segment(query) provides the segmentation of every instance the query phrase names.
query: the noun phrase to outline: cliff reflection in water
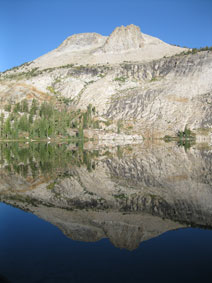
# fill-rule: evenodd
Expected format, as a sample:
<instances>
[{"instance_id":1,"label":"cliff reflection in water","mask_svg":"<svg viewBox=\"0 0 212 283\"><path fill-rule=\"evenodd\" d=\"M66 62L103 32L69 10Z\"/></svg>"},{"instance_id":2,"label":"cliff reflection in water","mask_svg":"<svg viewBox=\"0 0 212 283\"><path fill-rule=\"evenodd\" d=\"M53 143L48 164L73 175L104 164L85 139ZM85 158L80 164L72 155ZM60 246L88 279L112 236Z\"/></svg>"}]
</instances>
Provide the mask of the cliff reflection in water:
<instances>
[{"instance_id":1,"label":"cliff reflection in water","mask_svg":"<svg viewBox=\"0 0 212 283\"><path fill-rule=\"evenodd\" d=\"M194 147L187 150L174 144L150 146L146 145L105 148L99 148L92 145L93 149L89 150L66 144L47 144L43 143L21 144L1 144L1 166L0 197L1 201L31 212L59 227L65 235L75 240L86 241L96 241L107 237L117 247L133 250L143 241L149 239L169 230L188 226L212 228L212 152L208 149L201 150Z\"/></svg>"}]
</instances>

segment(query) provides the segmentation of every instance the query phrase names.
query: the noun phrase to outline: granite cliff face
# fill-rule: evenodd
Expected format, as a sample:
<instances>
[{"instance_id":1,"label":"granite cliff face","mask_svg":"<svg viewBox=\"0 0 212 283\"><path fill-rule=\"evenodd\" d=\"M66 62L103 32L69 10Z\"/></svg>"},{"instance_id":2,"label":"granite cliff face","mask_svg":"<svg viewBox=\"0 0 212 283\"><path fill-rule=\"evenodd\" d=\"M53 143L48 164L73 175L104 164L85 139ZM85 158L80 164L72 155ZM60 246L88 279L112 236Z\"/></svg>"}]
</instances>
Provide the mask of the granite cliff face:
<instances>
[{"instance_id":1,"label":"granite cliff face","mask_svg":"<svg viewBox=\"0 0 212 283\"><path fill-rule=\"evenodd\" d=\"M68 38L56 49L31 62L0 74L0 95L2 103L19 101L25 98L29 100L35 98L41 101L48 100L52 97L63 97L69 100L69 104L76 108L85 109L89 103L96 107L99 116L105 119L109 119L115 126L120 119L123 125L121 132L128 134L139 134L145 137L162 137L166 135L174 135L179 130L184 130L186 126L205 139L205 135L210 142L212 123L211 117L212 93L212 51L197 52L196 54L181 54L185 49L167 44L156 38L141 33L138 27L131 25L126 27L119 27L108 37L94 33L73 35Z\"/></svg>"},{"instance_id":2,"label":"granite cliff face","mask_svg":"<svg viewBox=\"0 0 212 283\"><path fill-rule=\"evenodd\" d=\"M15 163L15 167L8 167L7 161L1 167L0 200L31 212L59 227L67 236L76 240L89 241L96 241L107 236L117 246L122 248L133 249L137 247L139 243L172 229L189 226L211 228L212 224L211 218L212 212L212 181L211 150L201 150L193 148L186 152L183 148L170 145L166 146L141 146L119 148L105 149L96 154L89 167L73 165L73 161L63 168L54 169L50 175L41 173L35 177L30 169L37 166L30 163L32 159L25 160L25 165L30 164L29 169L21 170L23 165ZM21 167L18 175L14 171L17 165ZM52 167L48 162L48 168ZM86 155L83 152L84 160Z\"/></svg>"},{"instance_id":3,"label":"granite cliff face","mask_svg":"<svg viewBox=\"0 0 212 283\"><path fill-rule=\"evenodd\" d=\"M144 37L139 28L132 25L127 27L121 26L123 27L117 27L113 32L107 39L105 43L101 48L98 53L115 53L124 52L128 51L141 49L144 45L145 41Z\"/></svg>"}]
</instances>

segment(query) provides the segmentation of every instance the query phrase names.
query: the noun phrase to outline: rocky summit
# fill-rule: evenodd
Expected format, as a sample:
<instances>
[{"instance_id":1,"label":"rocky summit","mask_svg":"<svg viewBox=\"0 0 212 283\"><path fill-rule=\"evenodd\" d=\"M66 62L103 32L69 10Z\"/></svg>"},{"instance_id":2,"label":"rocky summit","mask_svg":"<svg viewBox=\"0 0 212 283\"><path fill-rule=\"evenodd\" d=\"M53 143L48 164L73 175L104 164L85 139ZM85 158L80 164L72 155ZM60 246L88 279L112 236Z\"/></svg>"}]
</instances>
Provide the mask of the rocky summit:
<instances>
[{"instance_id":1,"label":"rocky summit","mask_svg":"<svg viewBox=\"0 0 212 283\"><path fill-rule=\"evenodd\" d=\"M108 132L117 131L117 126L119 122L119 133L130 135L140 135L145 138L150 137L159 138L169 135L173 136L179 131L183 131L187 128L194 132L200 140L211 140L212 126L211 116L212 110L212 54L211 49L192 50L171 45L141 32L139 27L133 25L117 27L109 37L94 33L72 35L65 40L59 47L35 60L13 68L0 74L0 95L2 111L7 103L14 104L26 98L30 103L33 98L42 101L65 100L70 109L86 109L89 104L95 107L98 118L104 121L104 129Z\"/></svg>"},{"instance_id":2,"label":"rocky summit","mask_svg":"<svg viewBox=\"0 0 212 283\"><path fill-rule=\"evenodd\" d=\"M134 25L125 26L117 27L108 37L95 33L76 34L69 37L56 49L42 56L34 61L36 67L42 68L60 66L63 64L80 64L84 65L89 64L93 65L96 64L110 64L121 63L125 61L140 62L150 61L151 60L160 58L164 56L168 56L182 52L184 49L167 44L158 39L142 33L139 27Z\"/></svg>"}]
</instances>

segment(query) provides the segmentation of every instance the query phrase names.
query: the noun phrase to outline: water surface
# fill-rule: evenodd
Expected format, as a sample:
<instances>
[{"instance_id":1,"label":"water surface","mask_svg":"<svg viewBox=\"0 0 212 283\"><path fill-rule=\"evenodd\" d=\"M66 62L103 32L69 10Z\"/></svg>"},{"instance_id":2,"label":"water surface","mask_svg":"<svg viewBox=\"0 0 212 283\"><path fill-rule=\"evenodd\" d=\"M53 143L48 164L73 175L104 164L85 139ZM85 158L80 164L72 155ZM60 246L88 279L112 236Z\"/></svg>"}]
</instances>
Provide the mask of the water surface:
<instances>
[{"instance_id":1,"label":"water surface","mask_svg":"<svg viewBox=\"0 0 212 283\"><path fill-rule=\"evenodd\" d=\"M66 144L54 145L44 144L1 144L0 219L0 274L3 282L69 282L211 282L212 242L212 195L211 186L212 154L209 149L199 149L195 147L188 149L174 145L149 145L103 148L96 145L89 145L89 150Z\"/></svg>"}]
</instances>

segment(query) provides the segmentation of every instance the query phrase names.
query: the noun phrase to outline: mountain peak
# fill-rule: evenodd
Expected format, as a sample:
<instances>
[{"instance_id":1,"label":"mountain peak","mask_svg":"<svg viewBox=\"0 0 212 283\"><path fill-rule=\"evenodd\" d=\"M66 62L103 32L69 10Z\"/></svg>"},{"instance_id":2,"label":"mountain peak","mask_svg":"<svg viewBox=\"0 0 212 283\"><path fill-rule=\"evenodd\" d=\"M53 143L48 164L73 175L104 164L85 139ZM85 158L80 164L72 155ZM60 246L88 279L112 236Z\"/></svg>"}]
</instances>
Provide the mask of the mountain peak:
<instances>
[{"instance_id":1,"label":"mountain peak","mask_svg":"<svg viewBox=\"0 0 212 283\"><path fill-rule=\"evenodd\" d=\"M141 32L139 27L132 24L130 25L117 27L111 34L106 41L103 47L102 46L102 51L106 53L115 52L120 52L129 50L142 48L143 44L144 46L144 41L145 41L142 33Z\"/></svg>"},{"instance_id":2,"label":"mountain peak","mask_svg":"<svg viewBox=\"0 0 212 283\"><path fill-rule=\"evenodd\" d=\"M186 49L170 45L155 37L142 33L138 26L132 24L127 26L122 26L115 28L113 32L108 36L104 36L97 33L82 33L69 36L59 47L35 60L34 61L36 67L42 68L46 68L71 64L93 65L94 64L117 64L125 61L138 62L145 62L180 53Z\"/></svg>"},{"instance_id":3,"label":"mountain peak","mask_svg":"<svg viewBox=\"0 0 212 283\"><path fill-rule=\"evenodd\" d=\"M81 33L79 34L75 34L70 36L65 40L63 42L57 49L59 51L67 50L72 51L79 51L84 49L95 48L101 46L105 43L107 37L101 35L97 33Z\"/></svg>"}]
</instances>

